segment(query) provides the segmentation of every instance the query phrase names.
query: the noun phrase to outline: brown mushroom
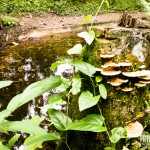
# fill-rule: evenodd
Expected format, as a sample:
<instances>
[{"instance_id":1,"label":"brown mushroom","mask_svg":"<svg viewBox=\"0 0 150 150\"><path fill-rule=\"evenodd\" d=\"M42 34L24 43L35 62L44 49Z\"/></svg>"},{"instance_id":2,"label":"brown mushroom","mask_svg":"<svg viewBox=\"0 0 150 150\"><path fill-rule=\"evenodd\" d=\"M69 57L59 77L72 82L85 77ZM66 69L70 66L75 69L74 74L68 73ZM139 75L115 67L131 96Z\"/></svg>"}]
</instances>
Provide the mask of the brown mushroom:
<instances>
[{"instance_id":1,"label":"brown mushroom","mask_svg":"<svg viewBox=\"0 0 150 150\"><path fill-rule=\"evenodd\" d=\"M109 61L110 62L106 62L104 65L100 66L103 68L114 67L119 67L119 65L113 62Z\"/></svg>"},{"instance_id":2,"label":"brown mushroom","mask_svg":"<svg viewBox=\"0 0 150 150\"><path fill-rule=\"evenodd\" d=\"M112 54L110 54L106 55L108 54L105 55L101 54L100 57L103 58L112 58L116 55Z\"/></svg>"},{"instance_id":3,"label":"brown mushroom","mask_svg":"<svg viewBox=\"0 0 150 150\"><path fill-rule=\"evenodd\" d=\"M121 73L121 71L111 70L100 69L102 70L100 71L102 75L109 76L113 76L117 75Z\"/></svg>"},{"instance_id":4,"label":"brown mushroom","mask_svg":"<svg viewBox=\"0 0 150 150\"><path fill-rule=\"evenodd\" d=\"M140 79L149 80L150 80L150 75L145 76L139 77Z\"/></svg>"},{"instance_id":5,"label":"brown mushroom","mask_svg":"<svg viewBox=\"0 0 150 150\"><path fill-rule=\"evenodd\" d=\"M132 66L132 63L128 62L120 62L117 64L121 67L125 67Z\"/></svg>"},{"instance_id":6,"label":"brown mushroom","mask_svg":"<svg viewBox=\"0 0 150 150\"><path fill-rule=\"evenodd\" d=\"M150 82L150 80L145 80L147 81L139 81L139 83L149 84Z\"/></svg>"},{"instance_id":7,"label":"brown mushroom","mask_svg":"<svg viewBox=\"0 0 150 150\"><path fill-rule=\"evenodd\" d=\"M140 70L142 71L130 72L122 72L123 75L129 77L137 77L146 76L150 75L150 70Z\"/></svg>"},{"instance_id":8,"label":"brown mushroom","mask_svg":"<svg viewBox=\"0 0 150 150\"><path fill-rule=\"evenodd\" d=\"M147 86L146 85L146 83L135 83L134 85L140 88L141 87Z\"/></svg>"},{"instance_id":9,"label":"brown mushroom","mask_svg":"<svg viewBox=\"0 0 150 150\"><path fill-rule=\"evenodd\" d=\"M127 124L125 127L125 128L127 132L127 137L131 138L135 138L141 136L142 132L143 132L143 128L142 124L137 121L136 122Z\"/></svg>"},{"instance_id":10,"label":"brown mushroom","mask_svg":"<svg viewBox=\"0 0 150 150\"><path fill-rule=\"evenodd\" d=\"M125 80L118 78L114 78L110 80L106 83L108 83L113 86L119 86L124 83L128 82L128 80L129 79Z\"/></svg>"},{"instance_id":11,"label":"brown mushroom","mask_svg":"<svg viewBox=\"0 0 150 150\"><path fill-rule=\"evenodd\" d=\"M125 92L129 92L133 90L134 89L130 87L127 87L120 89Z\"/></svg>"}]
</instances>

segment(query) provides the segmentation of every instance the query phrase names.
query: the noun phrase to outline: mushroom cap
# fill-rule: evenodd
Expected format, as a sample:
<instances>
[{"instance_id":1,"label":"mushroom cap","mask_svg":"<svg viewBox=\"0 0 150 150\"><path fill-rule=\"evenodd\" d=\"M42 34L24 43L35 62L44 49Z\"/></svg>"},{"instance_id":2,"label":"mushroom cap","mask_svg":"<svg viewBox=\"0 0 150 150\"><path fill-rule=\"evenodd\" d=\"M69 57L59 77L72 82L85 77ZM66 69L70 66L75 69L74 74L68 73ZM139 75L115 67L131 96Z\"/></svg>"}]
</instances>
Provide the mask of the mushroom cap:
<instances>
[{"instance_id":1,"label":"mushroom cap","mask_svg":"<svg viewBox=\"0 0 150 150\"><path fill-rule=\"evenodd\" d=\"M147 66L143 65L142 65L138 68L143 69Z\"/></svg>"},{"instance_id":2,"label":"mushroom cap","mask_svg":"<svg viewBox=\"0 0 150 150\"><path fill-rule=\"evenodd\" d=\"M146 86L146 83L135 83L134 85L138 87L142 87Z\"/></svg>"},{"instance_id":3,"label":"mushroom cap","mask_svg":"<svg viewBox=\"0 0 150 150\"><path fill-rule=\"evenodd\" d=\"M125 92L129 92L133 90L134 89L130 87L127 87L120 89Z\"/></svg>"},{"instance_id":4,"label":"mushroom cap","mask_svg":"<svg viewBox=\"0 0 150 150\"><path fill-rule=\"evenodd\" d=\"M121 67L122 66L123 67L132 66L132 63L128 62L120 62L117 64Z\"/></svg>"},{"instance_id":5,"label":"mushroom cap","mask_svg":"<svg viewBox=\"0 0 150 150\"><path fill-rule=\"evenodd\" d=\"M146 76L150 75L150 70L140 70L142 71L130 72L122 72L123 75L129 77L137 77Z\"/></svg>"},{"instance_id":6,"label":"mushroom cap","mask_svg":"<svg viewBox=\"0 0 150 150\"><path fill-rule=\"evenodd\" d=\"M106 83L108 83L113 86L118 86L129 81L127 80L129 79L125 80L118 78L114 78L110 80Z\"/></svg>"},{"instance_id":7,"label":"mushroom cap","mask_svg":"<svg viewBox=\"0 0 150 150\"><path fill-rule=\"evenodd\" d=\"M113 76L117 75L121 73L121 71L111 70L100 69L102 70L100 71L102 75L109 76Z\"/></svg>"},{"instance_id":8,"label":"mushroom cap","mask_svg":"<svg viewBox=\"0 0 150 150\"><path fill-rule=\"evenodd\" d=\"M105 55L101 54L100 57L103 58L112 58L116 55L112 54L110 54L106 55L108 54Z\"/></svg>"},{"instance_id":9,"label":"mushroom cap","mask_svg":"<svg viewBox=\"0 0 150 150\"><path fill-rule=\"evenodd\" d=\"M127 126L125 126L125 128L127 132L127 137L132 138L138 137L141 136L142 132L143 132L143 128L142 124L137 121L136 122L127 124Z\"/></svg>"},{"instance_id":10,"label":"mushroom cap","mask_svg":"<svg viewBox=\"0 0 150 150\"><path fill-rule=\"evenodd\" d=\"M106 62L104 65L100 66L103 68L114 67L119 67L119 65L113 62L109 61L110 62Z\"/></svg>"},{"instance_id":11,"label":"mushroom cap","mask_svg":"<svg viewBox=\"0 0 150 150\"><path fill-rule=\"evenodd\" d=\"M140 79L149 80L150 80L150 75L145 76L139 77Z\"/></svg>"},{"instance_id":12,"label":"mushroom cap","mask_svg":"<svg viewBox=\"0 0 150 150\"><path fill-rule=\"evenodd\" d=\"M147 81L139 81L139 83L148 84L150 83L150 80L145 80Z\"/></svg>"}]
</instances>

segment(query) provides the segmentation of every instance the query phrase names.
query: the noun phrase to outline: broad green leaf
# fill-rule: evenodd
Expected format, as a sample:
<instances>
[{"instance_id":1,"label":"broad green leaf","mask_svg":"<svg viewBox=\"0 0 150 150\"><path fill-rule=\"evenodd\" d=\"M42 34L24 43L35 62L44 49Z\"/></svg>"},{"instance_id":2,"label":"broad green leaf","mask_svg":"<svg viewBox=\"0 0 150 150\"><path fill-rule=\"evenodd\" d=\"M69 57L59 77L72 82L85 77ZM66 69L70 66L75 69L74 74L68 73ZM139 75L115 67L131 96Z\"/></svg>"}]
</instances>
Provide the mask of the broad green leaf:
<instances>
[{"instance_id":1,"label":"broad green leaf","mask_svg":"<svg viewBox=\"0 0 150 150\"><path fill-rule=\"evenodd\" d=\"M65 129L68 130L72 130L87 131L98 132L102 132L107 130L107 128L102 126L104 122L104 117L100 115L96 114L91 114L93 115L88 115L87 117L80 120L78 120L68 125L69 126Z\"/></svg>"},{"instance_id":2,"label":"broad green leaf","mask_svg":"<svg viewBox=\"0 0 150 150\"><path fill-rule=\"evenodd\" d=\"M25 121L15 121L2 123L3 127L4 125L6 129L7 128L8 131L15 131L13 130L23 132L35 135L42 135L47 133L45 130L39 127L34 125L35 124L31 124L31 123L24 120Z\"/></svg>"},{"instance_id":3,"label":"broad green leaf","mask_svg":"<svg viewBox=\"0 0 150 150\"><path fill-rule=\"evenodd\" d=\"M66 116L60 111L52 109L49 109L48 114L49 112L49 116L51 120L51 121L57 129L64 131L69 124L73 122L72 121L69 117Z\"/></svg>"},{"instance_id":4,"label":"broad green leaf","mask_svg":"<svg viewBox=\"0 0 150 150\"><path fill-rule=\"evenodd\" d=\"M45 119L45 116L40 116L36 115L34 116L30 119L29 120L25 120L27 124L28 123L36 126L39 126L41 122Z\"/></svg>"},{"instance_id":5,"label":"broad green leaf","mask_svg":"<svg viewBox=\"0 0 150 150\"><path fill-rule=\"evenodd\" d=\"M73 60L68 63L74 66L83 73L87 75L88 76L92 76L96 71L95 67L90 64L80 60Z\"/></svg>"},{"instance_id":6,"label":"broad green leaf","mask_svg":"<svg viewBox=\"0 0 150 150\"><path fill-rule=\"evenodd\" d=\"M6 109L0 112L0 123L4 121L4 119L10 115L11 113L11 111L7 109Z\"/></svg>"},{"instance_id":7,"label":"broad green leaf","mask_svg":"<svg viewBox=\"0 0 150 150\"><path fill-rule=\"evenodd\" d=\"M82 32L78 34L78 36L84 38L85 41L90 45L91 45L95 38L95 32L92 30L88 31L90 32Z\"/></svg>"},{"instance_id":8,"label":"broad green leaf","mask_svg":"<svg viewBox=\"0 0 150 150\"><path fill-rule=\"evenodd\" d=\"M54 77L47 78L40 81L34 83L28 86L24 91L24 92L14 97L9 103L7 107L7 109L11 110L12 111L13 111L22 105L39 96L49 90L53 89L57 87L61 84L61 80L60 76L52 76Z\"/></svg>"},{"instance_id":9,"label":"broad green leaf","mask_svg":"<svg viewBox=\"0 0 150 150\"><path fill-rule=\"evenodd\" d=\"M102 98L105 99L107 98L107 91L104 85L103 84L99 84L99 92Z\"/></svg>"},{"instance_id":10,"label":"broad green leaf","mask_svg":"<svg viewBox=\"0 0 150 150\"><path fill-rule=\"evenodd\" d=\"M79 98L79 102L78 100L79 104L79 110L82 111L95 105L96 105L100 98L100 95L96 96L93 97L92 93L88 92L90 91L85 91L83 92L82 92Z\"/></svg>"},{"instance_id":11,"label":"broad green leaf","mask_svg":"<svg viewBox=\"0 0 150 150\"><path fill-rule=\"evenodd\" d=\"M49 104L52 104L50 105L57 103L58 101L62 101L63 100L63 96L64 96L68 93L64 92L60 92L62 93L56 93L52 95L51 94L49 100Z\"/></svg>"},{"instance_id":12,"label":"broad green leaf","mask_svg":"<svg viewBox=\"0 0 150 150\"><path fill-rule=\"evenodd\" d=\"M102 76L96 76L96 79L95 79L97 83L101 82L102 80Z\"/></svg>"},{"instance_id":13,"label":"broad green leaf","mask_svg":"<svg viewBox=\"0 0 150 150\"><path fill-rule=\"evenodd\" d=\"M7 146L3 145L3 144L0 140L0 150L10 150Z\"/></svg>"},{"instance_id":14,"label":"broad green leaf","mask_svg":"<svg viewBox=\"0 0 150 150\"><path fill-rule=\"evenodd\" d=\"M113 147L105 147L104 150L117 150Z\"/></svg>"},{"instance_id":15,"label":"broad green leaf","mask_svg":"<svg viewBox=\"0 0 150 150\"><path fill-rule=\"evenodd\" d=\"M25 140L25 145L27 146L40 143L47 141L54 140L59 140L60 138L60 134L56 132L52 133L48 133L43 135L35 136L31 136Z\"/></svg>"},{"instance_id":16,"label":"broad green leaf","mask_svg":"<svg viewBox=\"0 0 150 150\"><path fill-rule=\"evenodd\" d=\"M13 81L8 80L6 81L0 81L0 89L4 87L6 87L10 85Z\"/></svg>"},{"instance_id":17,"label":"broad green leaf","mask_svg":"<svg viewBox=\"0 0 150 150\"><path fill-rule=\"evenodd\" d=\"M58 90L62 92L62 91L66 91L67 89L67 87L68 89L71 84L71 81L69 79L63 78L62 77L62 81L61 85L56 88Z\"/></svg>"},{"instance_id":18,"label":"broad green leaf","mask_svg":"<svg viewBox=\"0 0 150 150\"><path fill-rule=\"evenodd\" d=\"M85 16L82 22L82 24L86 23L88 21L92 18L92 15L89 15Z\"/></svg>"},{"instance_id":19,"label":"broad green leaf","mask_svg":"<svg viewBox=\"0 0 150 150\"><path fill-rule=\"evenodd\" d=\"M80 92L81 84L81 78L77 77L75 77L74 79L73 77L72 83L72 87L70 91L73 95L75 95Z\"/></svg>"},{"instance_id":20,"label":"broad green leaf","mask_svg":"<svg viewBox=\"0 0 150 150\"><path fill-rule=\"evenodd\" d=\"M83 48L81 44L77 44L72 48L67 51L67 52L69 55L72 54L81 54L83 49Z\"/></svg>"},{"instance_id":21,"label":"broad green leaf","mask_svg":"<svg viewBox=\"0 0 150 150\"><path fill-rule=\"evenodd\" d=\"M25 150L31 150L42 149L43 145L42 147L42 142L37 143L26 146L25 144ZM30 138L29 136L27 139Z\"/></svg>"},{"instance_id":22,"label":"broad green leaf","mask_svg":"<svg viewBox=\"0 0 150 150\"><path fill-rule=\"evenodd\" d=\"M0 133L3 133L8 134L7 129L3 126L0 124Z\"/></svg>"},{"instance_id":23,"label":"broad green leaf","mask_svg":"<svg viewBox=\"0 0 150 150\"><path fill-rule=\"evenodd\" d=\"M112 143L116 143L122 138L126 138L127 136L127 134L125 128L119 127L117 128L115 128L111 130L112 136L111 135L110 140Z\"/></svg>"},{"instance_id":24,"label":"broad green leaf","mask_svg":"<svg viewBox=\"0 0 150 150\"><path fill-rule=\"evenodd\" d=\"M9 147L11 149L14 145L17 140L18 142L18 140L20 136L20 134L17 134L13 136L8 142L7 147Z\"/></svg>"}]
</instances>

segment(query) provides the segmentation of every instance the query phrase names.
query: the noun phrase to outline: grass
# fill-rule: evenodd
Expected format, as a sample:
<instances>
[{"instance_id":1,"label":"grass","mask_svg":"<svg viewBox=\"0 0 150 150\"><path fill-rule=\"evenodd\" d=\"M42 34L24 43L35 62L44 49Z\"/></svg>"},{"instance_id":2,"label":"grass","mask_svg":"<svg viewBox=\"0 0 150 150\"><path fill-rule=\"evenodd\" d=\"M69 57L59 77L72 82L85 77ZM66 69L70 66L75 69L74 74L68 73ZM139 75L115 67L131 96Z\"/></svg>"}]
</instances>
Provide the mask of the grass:
<instances>
[{"instance_id":1,"label":"grass","mask_svg":"<svg viewBox=\"0 0 150 150\"><path fill-rule=\"evenodd\" d=\"M78 15L95 14L101 2L101 0L0 0L2 1L0 7L0 13L5 14L17 14L27 12L37 13L50 12L54 12L60 15ZM109 10L106 4L104 4L102 8L101 13L108 12L127 11L131 11L129 12L136 11L142 11L143 9L139 1L140 0L108 0L110 1L110 5Z\"/></svg>"}]
</instances>

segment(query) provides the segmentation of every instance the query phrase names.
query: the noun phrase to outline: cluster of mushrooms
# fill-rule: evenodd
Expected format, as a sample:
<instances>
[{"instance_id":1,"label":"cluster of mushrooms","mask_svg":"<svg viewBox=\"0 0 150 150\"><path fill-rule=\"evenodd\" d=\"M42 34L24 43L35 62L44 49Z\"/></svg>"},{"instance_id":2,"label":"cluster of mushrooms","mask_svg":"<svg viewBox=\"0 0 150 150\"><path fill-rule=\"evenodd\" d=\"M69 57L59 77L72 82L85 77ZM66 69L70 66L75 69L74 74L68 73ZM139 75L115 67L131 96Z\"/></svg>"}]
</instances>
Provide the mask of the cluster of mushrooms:
<instances>
[{"instance_id":1,"label":"cluster of mushrooms","mask_svg":"<svg viewBox=\"0 0 150 150\"><path fill-rule=\"evenodd\" d=\"M129 92L133 90L133 87L129 87L129 79L131 79L138 78L138 82L136 82L135 81L134 86L139 87L137 88L143 87L150 83L150 70L145 70L146 66L145 65L141 65L139 68L139 71L124 71L122 70L127 70L127 67L131 67L132 65L132 63L130 62L122 62L116 63L111 61L111 57L112 58L116 56L113 54L109 55L100 55L101 58L107 60L109 60L102 65L101 64L101 68L97 68L97 71L100 71L103 76L110 77L110 79L108 79L107 83L115 87L119 87L124 84L127 85L120 89L125 92ZM123 79L120 78L116 75L120 75L121 73L123 77ZM122 68L124 69L121 69Z\"/></svg>"}]
</instances>

